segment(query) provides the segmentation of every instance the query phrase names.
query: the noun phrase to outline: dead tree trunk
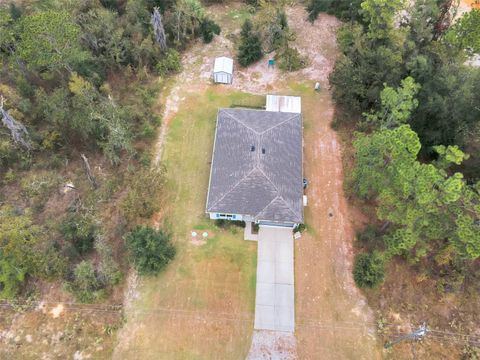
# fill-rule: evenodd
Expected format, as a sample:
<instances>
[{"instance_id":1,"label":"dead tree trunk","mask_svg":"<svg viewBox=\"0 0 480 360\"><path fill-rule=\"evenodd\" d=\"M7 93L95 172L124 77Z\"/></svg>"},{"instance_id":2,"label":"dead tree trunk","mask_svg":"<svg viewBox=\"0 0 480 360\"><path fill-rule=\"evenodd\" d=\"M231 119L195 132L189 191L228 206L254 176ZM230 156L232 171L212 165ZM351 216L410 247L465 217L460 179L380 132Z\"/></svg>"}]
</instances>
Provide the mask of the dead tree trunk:
<instances>
[{"instance_id":1,"label":"dead tree trunk","mask_svg":"<svg viewBox=\"0 0 480 360\"><path fill-rule=\"evenodd\" d=\"M5 127L9 129L11 134L12 138L16 144L19 144L29 151L33 149L29 139L29 134L25 126L17 121L9 115L7 111L3 109L4 98L1 95L0 100L0 113L2 118L2 122Z\"/></svg>"},{"instance_id":2,"label":"dead tree trunk","mask_svg":"<svg viewBox=\"0 0 480 360\"><path fill-rule=\"evenodd\" d=\"M167 49L166 38L163 24L161 15L159 11L158 7L155 7L151 18L151 23L153 27L156 41L159 45L162 51L164 51Z\"/></svg>"},{"instance_id":3,"label":"dead tree trunk","mask_svg":"<svg viewBox=\"0 0 480 360\"><path fill-rule=\"evenodd\" d=\"M84 165L86 173L88 179L92 185L95 190L98 186L95 177L94 177L90 167L89 162L87 158L84 154L81 154L81 157L84 163Z\"/></svg>"}]
</instances>

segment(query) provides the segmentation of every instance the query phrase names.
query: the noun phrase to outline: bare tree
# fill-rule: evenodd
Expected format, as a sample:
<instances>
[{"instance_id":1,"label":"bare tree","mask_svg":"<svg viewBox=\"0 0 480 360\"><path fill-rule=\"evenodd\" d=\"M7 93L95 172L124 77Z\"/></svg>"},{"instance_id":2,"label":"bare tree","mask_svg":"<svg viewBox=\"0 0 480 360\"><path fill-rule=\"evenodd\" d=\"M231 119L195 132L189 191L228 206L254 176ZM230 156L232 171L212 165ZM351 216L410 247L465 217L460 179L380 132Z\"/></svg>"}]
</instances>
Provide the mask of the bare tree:
<instances>
[{"instance_id":1,"label":"bare tree","mask_svg":"<svg viewBox=\"0 0 480 360\"><path fill-rule=\"evenodd\" d=\"M159 45L162 51L164 51L167 49L166 38L163 24L161 15L159 11L158 7L155 7L151 18L151 23L154 29L154 33L156 41Z\"/></svg>"},{"instance_id":2,"label":"bare tree","mask_svg":"<svg viewBox=\"0 0 480 360\"><path fill-rule=\"evenodd\" d=\"M98 185L95 178L92 173L88 159L84 154L81 154L81 157L84 163L84 165L86 173L88 179L92 185L95 190L98 186Z\"/></svg>"},{"instance_id":3,"label":"bare tree","mask_svg":"<svg viewBox=\"0 0 480 360\"><path fill-rule=\"evenodd\" d=\"M16 120L3 108L4 100L3 95L0 98L0 113L2 117L2 123L5 127L9 129L12 137L15 143L19 144L29 151L32 149L32 146L29 139L29 134L25 126Z\"/></svg>"}]
</instances>

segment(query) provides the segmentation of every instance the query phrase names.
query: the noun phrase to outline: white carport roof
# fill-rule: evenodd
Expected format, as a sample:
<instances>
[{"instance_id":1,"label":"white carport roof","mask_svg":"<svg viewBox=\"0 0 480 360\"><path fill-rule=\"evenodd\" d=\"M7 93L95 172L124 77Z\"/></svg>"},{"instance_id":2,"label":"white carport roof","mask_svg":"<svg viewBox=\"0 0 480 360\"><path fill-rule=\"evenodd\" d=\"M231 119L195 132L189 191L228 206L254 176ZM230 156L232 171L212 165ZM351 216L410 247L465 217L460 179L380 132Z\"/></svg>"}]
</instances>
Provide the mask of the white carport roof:
<instances>
[{"instance_id":1,"label":"white carport roof","mask_svg":"<svg viewBox=\"0 0 480 360\"><path fill-rule=\"evenodd\" d=\"M266 111L288 112L291 113L301 113L301 98L296 96L287 96L271 95L267 95L266 104Z\"/></svg>"},{"instance_id":2,"label":"white carport roof","mask_svg":"<svg viewBox=\"0 0 480 360\"><path fill-rule=\"evenodd\" d=\"M231 58L223 57L219 57L215 59L214 70L215 74L217 72L227 72L225 73L233 74L233 61Z\"/></svg>"}]
</instances>

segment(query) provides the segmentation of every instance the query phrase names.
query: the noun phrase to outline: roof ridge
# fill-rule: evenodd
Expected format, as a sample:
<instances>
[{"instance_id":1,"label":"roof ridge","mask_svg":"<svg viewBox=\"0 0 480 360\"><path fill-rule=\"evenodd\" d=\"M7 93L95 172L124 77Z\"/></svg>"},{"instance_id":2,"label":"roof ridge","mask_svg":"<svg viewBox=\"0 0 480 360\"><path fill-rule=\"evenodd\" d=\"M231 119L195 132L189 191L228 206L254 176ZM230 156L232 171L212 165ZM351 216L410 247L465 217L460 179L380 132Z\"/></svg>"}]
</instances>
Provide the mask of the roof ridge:
<instances>
[{"instance_id":1,"label":"roof ridge","mask_svg":"<svg viewBox=\"0 0 480 360\"><path fill-rule=\"evenodd\" d=\"M270 183L274 188L276 190L277 196L278 197L279 197L294 216L297 216L295 212L283 197L282 194L275 184L273 182L265 173L262 169L258 168L258 169L262 174Z\"/></svg>"},{"instance_id":2,"label":"roof ridge","mask_svg":"<svg viewBox=\"0 0 480 360\"><path fill-rule=\"evenodd\" d=\"M257 217L259 216L269 207L278 199L282 201L282 202L285 206L287 210L291 212L295 219L298 219L298 216L291 208L282 196L278 195L277 195L272 201L255 216Z\"/></svg>"},{"instance_id":3,"label":"roof ridge","mask_svg":"<svg viewBox=\"0 0 480 360\"><path fill-rule=\"evenodd\" d=\"M292 113L293 115L285 120L277 124L276 124L269 128L261 132L260 135L263 135L264 133L269 131L287 122L300 115L301 114L296 113ZM285 113L284 111L283 113Z\"/></svg>"},{"instance_id":4,"label":"roof ridge","mask_svg":"<svg viewBox=\"0 0 480 360\"><path fill-rule=\"evenodd\" d=\"M275 201L277 201L275 200L281 196L278 195L272 199L263 209L256 214L256 217L261 214Z\"/></svg>"},{"instance_id":5,"label":"roof ridge","mask_svg":"<svg viewBox=\"0 0 480 360\"><path fill-rule=\"evenodd\" d=\"M257 135L258 135L262 134L260 133L254 129L247 125L239 119L234 116L227 111L225 111L225 115L226 114L240 124L246 128L252 131ZM227 109L221 109L224 110L229 110Z\"/></svg>"},{"instance_id":6,"label":"roof ridge","mask_svg":"<svg viewBox=\"0 0 480 360\"><path fill-rule=\"evenodd\" d=\"M247 174L232 187L231 187L229 191L228 191L220 198L212 204L211 204L210 208L212 208L218 203L222 200L230 193L247 178L256 168L255 165Z\"/></svg>"}]
</instances>

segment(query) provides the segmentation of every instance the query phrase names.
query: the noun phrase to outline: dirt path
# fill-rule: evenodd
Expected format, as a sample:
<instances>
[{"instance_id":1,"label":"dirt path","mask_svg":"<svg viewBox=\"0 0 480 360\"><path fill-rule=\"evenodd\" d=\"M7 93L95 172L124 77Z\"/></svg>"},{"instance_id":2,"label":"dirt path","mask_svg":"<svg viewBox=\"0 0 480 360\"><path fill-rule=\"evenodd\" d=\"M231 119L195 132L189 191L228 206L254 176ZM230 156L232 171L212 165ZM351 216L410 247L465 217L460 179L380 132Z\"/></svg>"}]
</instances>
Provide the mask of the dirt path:
<instances>
[{"instance_id":1,"label":"dirt path","mask_svg":"<svg viewBox=\"0 0 480 360\"><path fill-rule=\"evenodd\" d=\"M305 133L305 172L309 182L308 194L309 204L306 211L306 222L310 230L296 244L295 262L296 286L297 342L299 358L309 359L311 354L321 351L325 354L321 359L373 359L380 358L375 339L374 317L363 296L355 287L352 277L352 244L354 237L354 222L360 219L349 207L344 194L343 185L342 149L335 131L331 129L330 124L333 118L333 105L329 93L323 92L313 104L304 103L306 125L308 129Z\"/></svg>"}]
</instances>

